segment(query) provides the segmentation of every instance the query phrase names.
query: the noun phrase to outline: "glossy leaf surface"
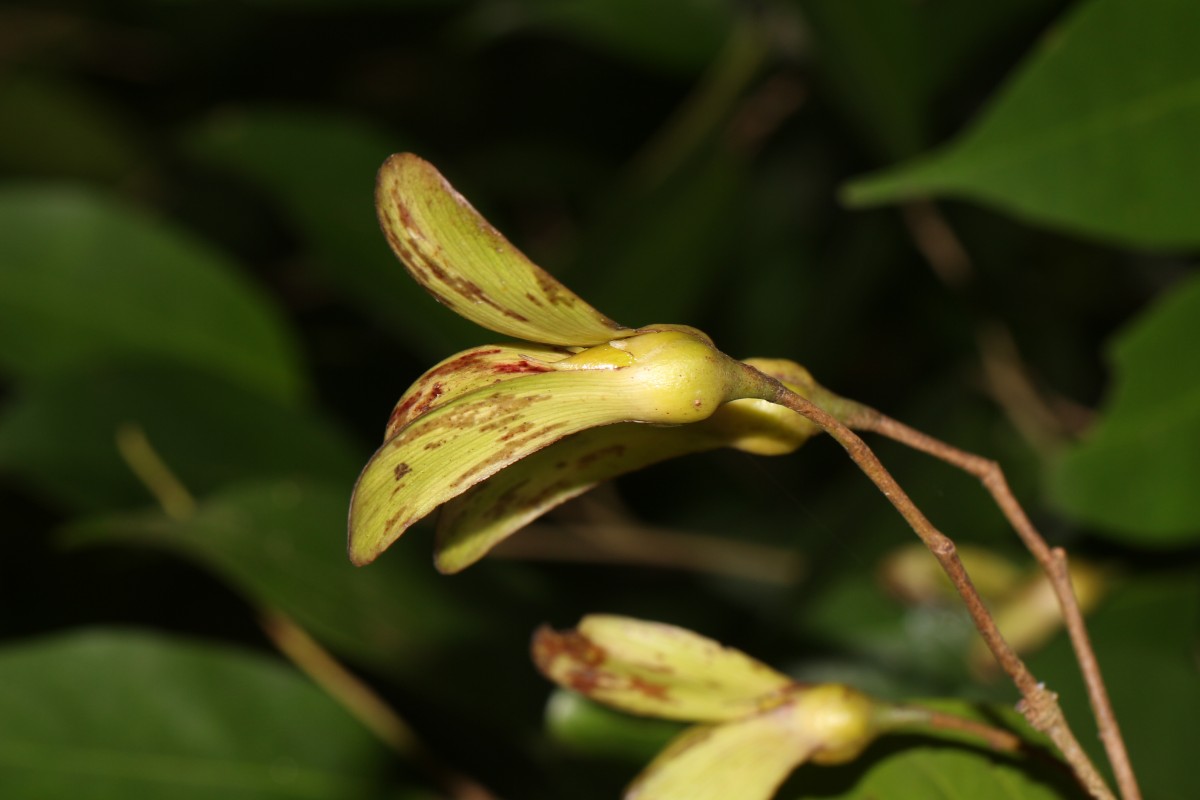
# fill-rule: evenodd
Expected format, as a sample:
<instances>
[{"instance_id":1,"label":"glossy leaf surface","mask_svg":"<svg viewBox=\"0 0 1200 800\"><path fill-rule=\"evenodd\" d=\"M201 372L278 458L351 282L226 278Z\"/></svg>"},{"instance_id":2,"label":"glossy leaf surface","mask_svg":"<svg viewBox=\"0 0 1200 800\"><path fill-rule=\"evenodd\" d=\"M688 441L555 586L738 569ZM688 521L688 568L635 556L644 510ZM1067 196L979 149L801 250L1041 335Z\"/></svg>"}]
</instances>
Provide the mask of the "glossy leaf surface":
<instances>
[{"instance_id":1,"label":"glossy leaf surface","mask_svg":"<svg viewBox=\"0 0 1200 800\"><path fill-rule=\"evenodd\" d=\"M1140 247L1180 248L1200 244L1195 218L1200 214L1200 201L1191 187L1200 182L1200 154L1194 144L1200 137L1200 59L1191 34L1200 24L1200 6L1175 0L1097 0L1079 5L1051 31L974 125L943 149L891 170L853 182L844 195L851 205L864 206L934 195L973 199L1038 223Z\"/></svg>"},{"instance_id":2,"label":"glossy leaf surface","mask_svg":"<svg viewBox=\"0 0 1200 800\"><path fill-rule=\"evenodd\" d=\"M205 369L286 401L304 393L295 343L275 308L232 264L206 245L114 200L81 189L43 188L6 188L0 195L0 367L18 375L45 376L88 365L100 359L137 356L171 359Z\"/></svg>"},{"instance_id":3,"label":"glossy leaf surface","mask_svg":"<svg viewBox=\"0 0 1200 800\"><path fill-rule=\"evenodd\" d=\"M353 800L384 796L380 778L388 756L370 733L305 678L278 661L229 649L127 631L91 630L32 641L0 650L0 792L6 797L36 800L73 796L101 800L138 797L147 800L207 800L216 796L233 800Z\"/></svg>"},{"instance_id":4,"label":"glossy leaf surface","mask_svg":"<svg viewBox=\"0 0 1200 800\"><path fill-rule=\"evenodd\" d=\"M1200 349L1194 344L1200 341L1200 279L1190 278L1167 293L1157 304L1123 330L1110 344L1110 360L1113 369L1112 384L1102 415L1092 431L1059 461L1052 486L1059 503L1074 517L1112 537L1137 545L1156 547L1185 545L1200 541L1200 493L1196 489L1196 475L1200 473Z\"/></svg>"}]
</instances>

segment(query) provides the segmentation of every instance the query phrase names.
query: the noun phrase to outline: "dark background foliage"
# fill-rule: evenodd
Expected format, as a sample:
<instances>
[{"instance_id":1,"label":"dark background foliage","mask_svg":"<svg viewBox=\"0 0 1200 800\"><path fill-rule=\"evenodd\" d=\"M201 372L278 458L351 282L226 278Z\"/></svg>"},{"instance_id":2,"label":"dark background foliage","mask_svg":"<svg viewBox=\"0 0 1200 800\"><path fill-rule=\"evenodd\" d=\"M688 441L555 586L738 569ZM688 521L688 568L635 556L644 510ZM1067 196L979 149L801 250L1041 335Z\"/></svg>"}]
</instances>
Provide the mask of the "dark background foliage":
<instances>
[{"instance_id":1,"label":"dark background foliage","mask_svg":"<svg viewBox=\"0 0 1200 800\"><path fill-rule=\"evenodd\" d=\"M832 442L817 439L786 459L715 453L662 465L603 488L513 540L523 548L447 579L430 566L431 528L417 527L374 565L357 571L344 560L344 516L351 486L402 390L433 361L489 338L425 297L394 260L373 220L372 175L388 153L411 149L434 163L517 245L611 317L630 325L677 321L703 328L731 355L791 357L824 384L958 445L997 459L1049 540L1110 569L1109 592L1092 619L1094 639L1148 797L1195 797L1200 785L1189 761L1200 729L1196 623L1200 565L1200 300L1193 268L1200 239L1200 66L1188 3L894 0L457 0L261 0L238 2L7 3L0 11L0 481L6 531L0 560L0 794L6 797L428 797L436 789L409 757L389 752L279 654L259 625L267 610L282 612L341 658L405 717L436 756L508 798L613 797L661 743L664 731L586 709L544 718L549 688L528 663L528 636L543 621L562 627L599 610L673 622L737 646L804 679L840 679L888 697L949 697L1011 705L1012 690L967 674L967 623L952 609L903 607L880 585L879 562L912 535ZM929 796L931 774L945 794L978 799L995 790L985 754L914 741L874 748L848 768L802 768L782 797ZM1029 564L979 486L948 468L882 442L879 454L944 532ZM656 536L636 537L633 558L681 565L612 564L582 548L567 564L539 557L567 527L600 523L744 543L758 577L732 577L700 537L679 557ZM1093 729L1063 640L1031 656L1034 671L1058 690L1087 747ZM1069 796L1012 763L1003 797ZM138 444L147 442L195 501L160 509L164 473Z\"/></svg>"}]
</instances>

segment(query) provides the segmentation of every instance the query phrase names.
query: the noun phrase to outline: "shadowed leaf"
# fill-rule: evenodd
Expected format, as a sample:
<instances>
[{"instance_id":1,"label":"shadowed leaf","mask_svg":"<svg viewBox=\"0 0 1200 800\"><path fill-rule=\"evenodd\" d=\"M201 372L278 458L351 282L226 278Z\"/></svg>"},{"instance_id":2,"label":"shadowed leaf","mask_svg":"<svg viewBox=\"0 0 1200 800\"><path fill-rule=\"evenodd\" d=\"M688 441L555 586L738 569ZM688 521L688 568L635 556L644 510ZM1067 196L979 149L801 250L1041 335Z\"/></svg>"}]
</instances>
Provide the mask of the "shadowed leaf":
<instances>
[{"instance_id":1,"label":"shadowed leaf","mask_svg":"<svg viewBox=\"0 0 1200 800\"><path fill-rule=\"evenodd\" d=\"M635 417L639 405L613 379L617 371L597 370L535 374L480 390L432 410L403 429L376 452L361 475L352 500L350 518L350 556L357 565L370 562L413 523L430 513L434 508L514 462L573 432Z\"/></svg>"},{"instance_id":2,"label":"shadowed leaf","mask_svg":"<svg viewBox=\"0 0 1200 800\"><path fill-rule=\"evenodd\" d=\"M427 667L444 643L466 635L477 639L496 627L494 622L478 617L489 609L473 607L429 570L425 558L412 551L401 553L370 571L357 570L344 560L340 532L345 520L345 484L323 484L286 481L243 484L202 499L194 514L183 520L172 519L157 511L109 515L73 522L62 534L68 545L85 546L126 543L163 549L203 564L258 606L282 610L331 649L394 675L410 676Z\"/></svg>"},{"instance_id":3,"label":"shadowed leaf","mask_svg":"<svg viewBox=\"0 0 1200 800\"><path fill-rule=\"evenodd\" d=\"M1180 285L1114 339L1110 350L1114 373L1113 385L1100 420L1083 441L1067 452L1057 466L1052 485L1056 499L1072 516L1122 541L1149 547L1167 547L1193 544L1200 540L1200 496L1196 478L1200 470L1200 346L1200 278L1193 278Z\"/></svg>"},{"instance_id":4,"label":"shadowed leaf","mask_svg":"<svg viewBox=\"0 0 1200 800\"><path fill-rule=\"evenodd\" d=\"M282 400L293 401L304 392L299 358L289 330L269 300L210 247L139 212L102 195L72 188L6 188L0 195L0 366L22 376L56 375L103 359L141 357L169 359L213 372Z\"/></svg>"},{"instance_id":5,"label":"shadowed leaf","mask_svg":"<svg viewBox=\"0 0 1200 800\"><path fill-rule=\"evenodd\" d=\"M312 411L292 405L209 373L169 363L109 364L22 384L0 414L0 471L19 477L43 494L78 510L97 510L137 506L149 501L148 492L119 454L114 437L124 425L137 425L189 491L199 495L245 480L263 477L309 477L347 484L360 466L358 450L338 427Z\"/></svg>"},{"instance_id":6,"label":"shadowed leaf","mask_svg":"<svg viewBox=\"0 0 1200 800\"><path fill-rule=\"evenodd\" d=\"M97 630L28 642L0 650L0 794L7 798L63 798L167 800L356 800L394 796L384 789L388 755L372 735L306 678L276 661L225 648L130 632Z\"/></svg>"},{"instance_id":7,"label":"shadowed leaf","mask_svg":"<svg viewBox=\"0 0 1200 800\"><path fill-rule=\"evenodd\" d=\"M1142 247L1188 247L1200 243L1200 197L1194 189L1200 180L1200 51L1195 47L1194 33L1200 26L1200 4L1166 0L1097 0L1076 5L1068 18L1052 30L974 126L942 150L886 172L853 182L846 190L847 202L859 207L932 195L971 198L1034 221Z\"/></svg>"}]
</instances>

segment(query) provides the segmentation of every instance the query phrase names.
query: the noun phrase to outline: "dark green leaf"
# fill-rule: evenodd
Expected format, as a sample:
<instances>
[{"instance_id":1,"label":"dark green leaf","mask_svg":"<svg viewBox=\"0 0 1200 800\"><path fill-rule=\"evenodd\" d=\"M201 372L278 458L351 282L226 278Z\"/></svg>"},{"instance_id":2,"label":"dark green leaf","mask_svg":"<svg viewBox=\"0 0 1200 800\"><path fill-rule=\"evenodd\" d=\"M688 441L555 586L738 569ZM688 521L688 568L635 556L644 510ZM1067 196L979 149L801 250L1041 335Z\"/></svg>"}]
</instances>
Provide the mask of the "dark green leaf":
<instances>
[{"instance_id":1,"label":"dark green leaf","mask_svg":"<svg viewBox=\"0 0 1200 800\"><path fill-rule=\"evenodd\" d=\"M851 205L864 206L931 195L967 197L1043 224L1143 247L1185 247L1200 244L1200 194L1194 191L1200 177L1200 51L1194 45L1193 32L1200 27L1200 5L1176 0L1096 0L1083 4L1047 36L977 123L944 149L893 170L852 183L845 197Z\"/></svg>"},{"instance_id":2,"label":"dark green leaf","mask_svg":"<svg viewBox=\"0 0 1200 800\"><path fill-rule=\"evenodd\" d=\"M17 75L10 72L0 84L0 118L6 121L0 128L0 166L16 174L34 174L111 179L127 176L137 164L138 152L134 139L118 115L96 94L89 94L63 82Z\"/></svg>"},{"instance_id":3,"label":"dark green leaf","mask_svg":"<svg viewBox=\"0 0 1200 800\"><path fill-rule=\"evenodd\" d=\"M50 376L105 359L137 355L170 359L202 368L282 399L293 399L303 390L297 354L285 324L263 294L236 273L234 266L200 242L110 198L71 188L32 187L0 189L0 367L22 376Z\"/></svg>"},{"instance_id":4,"label":"dark green leaf","mask_svg":"<svg viewBox=\"0 0 1200 800\"><path fill-rule=\"evenodd\" d=\"M346 557L346 510L349 504L349 486L336 488L297 482L271 482L231 489L205 502L192 517L180 522L156 513L94 519L73 525L65 534L70 543L133 541L178 552L209 566L260 605L281 609L312 634L339 651L380 667L412 674L424 666L435 647L476 629L480 616L465 609L451 585L433 571L428 553L402 547L369 569L355 569Z\"/></svg>"},{"instance_id":5,"label":"dark green leaf","mask_svg":"<svg viewBox=\"0 0 1200 800\"><path fill-rule=\"evenodd\" d=\"M1083 442L1068 452L1058 464L1052 485L1057 502L1072 516L1126 542L1152 546L1182 545L1200 541L1200 493L1197 489L1197 477L1200 473L1200 346L1200 277L1191 277L1115 338L1109 351L1114 371L1113 387L1101 418Z\"/></svg>"},{"instance_id":6,"label":"dark green leaf","mask_svg":"<svg viewBox=\"0 0 1200 800\"><path fill-rule=\"evenodd\" d=\"M1118 589L1088 621L1090 635L1134 768L1145 797L1160 800L1188 800L1200 796L1200 772L1195 769L1195 743L1200 740L1200 665L1195 658L1200 644L1200 573L1194 567L1189 571L1139 578ZM1086 697L1069 644L1064 637L1029 661L1035 675L1058 693L1065 712L1081 742L1099 763L1104 759L1091 717Z\"/></svg>"},{"instance_id":7,"label":"dark green leaf","mask_svg":"<svg viewBox=\"0 0 1200 800\"><path fill-rule=\"evenodd\" d=\"M634 327L668 320L683 321L694 320L702 300L726 274L734 244L728 219L737 209L746 178L745 164L726 152L709 152L703 161L665 185L637 198L623 198L621 207L610 209L609 218L596 227L585 245L582 270L594 279L585 294L587 300L624 323Z\"/></svg>"},{"instance_id":8,"label":"dark green leaf","mask_svg":"<svg viewBox=\"0 0 1200 800\"><path fill-rule=\"evenodd\" d=\"M681 72L698 72L712 59L734 21L733 5L723 0L663 0L650 4L635 0L530 0L520 4L493 2L476 11L471 25L484 32L505 33L514 28L544 28L561 32L618 55L655 68Z\"/></svg>"},{"instance_id":9,"label":"dark green leaf","mask_svg":"<svg viewBox=\"0 0 1200 800\"><path fill-rule=\"evenodd\" d=\"M65 532L68 543L131 541L176 551L208 565L259 604L280 609L294 618L302 627L337 650L379 667L414 674L436 646L472 631L475 620L455 597L453 586L437 575L429 564L429 552L402 547L366 570L352 567L346 555L346 511L349 500L349 485L337 488L292 482L254 484L224 492L203 503L192 517L180 522L152 512L78 522Z\"/></svg>"},{"instance_id":10,"label":"dark green leaf","mask_svg":"<svg viewBox=\"0 0 1200 800\"><path fill-rule=\"evenodd\" d=\"M115 436L122 425L137 425L158 454L190 491L202 495L235 482L266 476L325 478L350 484L360 466L361 456L338 430L312 412L294 408L220 378L184 368L158 364L102 367L25 383L0 415L0 470L19 476L27 483L72 508L93 510L146 504L150 495L118 453Z\"/></svg>"},{"instance_id":11,"label":"dark green leaf","mask_svg":"<svg viewBox=\"0 0 1200 800\"><path fill-rule=\"evenodd\" d=\"M370 734L307 679L274 661L228 649L129 632L95 630L24 643L0 651L0 796L30 800L85 798L92 800L210 800L359 799L384 796L381 785L387 755Z\"/></svg>"},{"instance_id":12,"label":"dark green leaf","mask_svg":"<svg viewBox=\"0 0 1200 800\"><path fill-rule=\"evenodd\" d=\"M409 275L388 248L373 207L376 173L389 155L403 149L402 140L366 124L331 115L259 109L221 115L193 133L189 144L199 158L245 177L275 199L288 214L297 233L312 251L312 265L328 282L404 338L407 344L433 358L478 342L480 330L438 307Z\"/></svg>"},{"instance_id":13,"label":"dark green leaf","mask_svg":"<svg viewBox=\"0 0 1200 800\"><path fill-rule=\"evenodd\" d=\"M929 144L937 122L938 100L963 78L963 73L985 56L1002 35L1056 4L1048 0L979 0L969 3L945 2L895 2L891 0L860 0L851 4L840 0L799 0L812 33L819 69L860 127L863 135L890 157L909 156Z\"/></svg>"},{"instance_id":14,"label":"dark green leaf","mask_svg":"<svg viewBox=\"0 0 1200 800\"><path fill-rule=\"evenodd\" d=\"M683 729L684 724L621 713L592 701L580 694L563 689L555 689L546 706L546 726L551 736L557 741L577 752L595 756L606 756L634 762L648 763L669 741Z\"/></svg>"},{"instance_id":15,"label":"dark green leaf","mask_svg":"<svg viewBox=\"0 0 1200 800\"><path fill-rule=\"evenodd\" d=\"M997 757L983 750L952 747L941 744L930 746L912 740L902 747L889 748L885 739L881 757L876 750L868 751L862 758L870 760L867 769L836 791L803 792L805 785L820 784L832 777L818 774L822 767L810 766L802 768L790 785L779 796L803 800L876 800L880 798L920 798L924 800L1074 800L1085 795L1071 790L1061 778L1057 788L1047 784L1045 770L1040 774L1027 770L1026 762Z\"/></svg>"},{"instance_id":16,"label":"dark green leaf","mask_svg":"<svg viewBox=\"0 0 1200 800\"><path fill-rule=\"evenodd\" d=\"M1051 755L1044 737L1034 733L1012 707L971 704L960 699L915 700L915 704L1008 730L1019 736L1037 755L1007 755L988 750L976 737L950 730L929 729L883 736L855 762L835 767L803 766L777 796L805 800L873 800L877 798L917 798L927 800L1082 800L1085 794L1074 784L1067 769Z\"/></svg>"}]
</instances>

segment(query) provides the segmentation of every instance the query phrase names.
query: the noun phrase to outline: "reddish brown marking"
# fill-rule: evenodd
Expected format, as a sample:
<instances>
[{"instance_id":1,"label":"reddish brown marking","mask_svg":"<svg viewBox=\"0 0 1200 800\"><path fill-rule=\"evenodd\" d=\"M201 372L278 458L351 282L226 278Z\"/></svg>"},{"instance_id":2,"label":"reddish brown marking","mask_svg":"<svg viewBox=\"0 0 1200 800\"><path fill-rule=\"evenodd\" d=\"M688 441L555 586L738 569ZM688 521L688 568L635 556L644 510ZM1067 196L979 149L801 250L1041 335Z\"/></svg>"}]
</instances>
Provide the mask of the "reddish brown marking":
<instances>
[{"instance_id":1,"label":"reddish brown marking","mask_svg":"<svg viewBox=\"0 0 1200 800\"><path fill-rule=\"evenodd\" d=\"M473 281L448 271L440 264L437 253L431 255L420 251L418 243L414 243L414 249L410 252L414 260L420 262L420 266L413 272L420 272L424 278L421 282L437 294L430 284L436 282L471 302L486 304L503 315L520 322L528 322L527 318L494 299L481 287ZM412 262L405 260L412 266Z\"/></svg>"},{"instance_id":2,"label":"reddish brown marking","mask_svg":"<svg viewBox=\"0 0 1200 800\"><path fill-rule=\"evenodd\" d=\"M544 365L532 363L526 360L521 360L513 363L498 363L491 368L493 372L499 374L540 373L552 371L551 367Z\"/></svg>"},{"instance_id":3,"label":"reddish brown marking","mask_svg":"<svg viewBox=\"0 0 1200 800\"><path fill-rule=\"evenodd\" d=\"M485 508L482 515L485 520L497 520L507 516L510 509L519 499L522 488L527 485L529 479L523 479L510 486L503 491L490 503Z\"/></svg>"},{"instance_id":4,"label":"reddish brown marking","mask_svg":"<svg viewBox=\"0 0 1200 800\"><path fill-rule=\"evenodd\" d=\"M444 393L443 384L436 381L428 390L419 388L397 405L390 416L387 428L389 438L410 421L427 413Z\"/></svg>"},{"instance_id":5,"label":"reddish brown marking","mask_svg":"<svg viewBox=\"0 0 1200 800\"><path fill-rule=\"evenodd\" d=\"M516 436L526 433L534 428L534 423L527 421L516 426L507 433L500 437L500 441L506 442L511 440Z\"/></svg>"},{"instance_id":6,"label":"reddish brown marking","mask_svg":"<svg viewBox=\"0 0 1200 800\"><path fill-rule=\"evenodd\" d=\"M628 676L627 679L629 688L652 698L665 702L670 702L668 687L664 685L652 683L644 679L637 676Z\"/></svg>"},{"instance_id":7,"label":"reddish brown marking","mask_svg":"<svg viewBox=\"0 0 1200 800\"><path fill-rule=\"evenodd\" d=\"M564 492L578 488L579 484L571 479L562 479L550 483L545 486L535 494L531 495L524 501L523 505L532 508L542 508L547 505L547 501L556 496Z\"/></svg>"},{"instance_id":8,"label":"reddish brown marking","mask_svg":"<svg viewBox=\"0 0 1200 800\"><path fill-rule=\"evenodd\" d=\"M671 701L668 686L654 683L636 675L622 675L602 668L608 657L607 652L578 631L572 630L559 633L544 625L535 634L532 646L534 664L549 678L578 692L593 696L600 692L631 690L665 703ZM566 659L565 670L558 665L560 659Z\"/></svg>"},{"instance_id":9,"label":"reddish brown marking","mask_svg":"<svg viewBox=\"0 0 1200 800\"><path fill-rule=\"evenodd\" d=\"M541 299L532 293L528 291L525 296L528 301L532 304L538 307L543 307L544 305Z\"/></svg>"},{"instance_id":10,"label":"reddish brown marking","mask_svg":"<svg viewBox=\"0 0 1200 800\"><path fill-rule=\"evenodd\" d=\"M553 305L563 305L569 308L573 307L578 301L578 297L565 288L562 284L538 267L534 267L534 274L541 290L548 301Z\"/></svg>"},{"instance_id":11,"label":"reddish brown marking","mask_svg":"<svg viewBox=\"0 0 1200 800\"><path fill-rule=\"evenodd\" d=\"M398 527L401 532L411 525L414 520L411 518L406 518L402 523L397 523L397 520L404 514L404 510L402 508L386 521L384 526L386 531L390 531Z\"/></svg>"},{"instance_id":12,"label":"reddish brown marking","mask_svg":"<svg viewBox=\"0 0 1200 800\"><path fill-rule=\"evenodd\" d=\"M627 448L622 444L615 444L584 454L577 459L576 464L579 469L584 469L588 467L598 460L609 457L618 458L622 457L625 453Z\"/></svg>"},{"instance_id":13,"label":"reddish brown marking","mask_svg":"<svg viewBox=\"0 0 1200 800\"><path fill-rule=\"evenodd\" d=\"M606 652L576 631L557 632L544 625L535 634L532 646L532 654L535 665L548 677L557 682L564 682L569 688L584 694L590 694L605 680L598 668L606 659ZM555 674L555 663L561 658L566 658L570 666L566 675Z\"/></svg>"},{"instance_id":14,"label":"reddish brown marking","mask_svg":"<svg viewBox=\"0 0 1200 800\"><path fill-rule=\"evenodd\" d=\"M399 481L412 471L410 465L404 462L399 462L394 469L394 474L395 480Z\"/></svg>"}]
</instances>

